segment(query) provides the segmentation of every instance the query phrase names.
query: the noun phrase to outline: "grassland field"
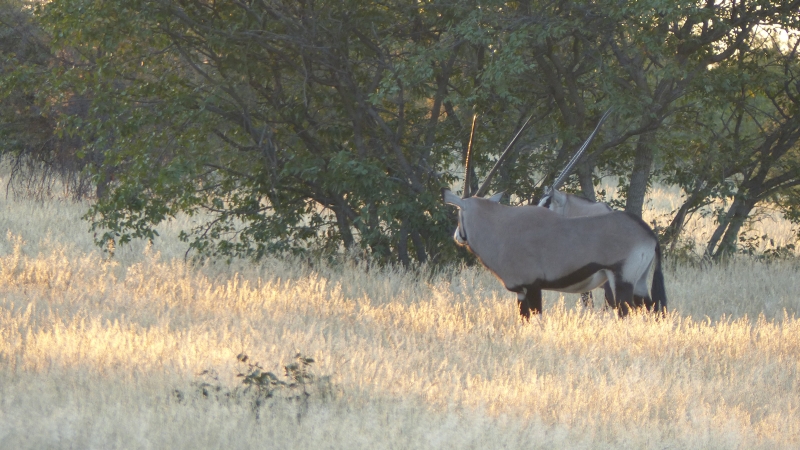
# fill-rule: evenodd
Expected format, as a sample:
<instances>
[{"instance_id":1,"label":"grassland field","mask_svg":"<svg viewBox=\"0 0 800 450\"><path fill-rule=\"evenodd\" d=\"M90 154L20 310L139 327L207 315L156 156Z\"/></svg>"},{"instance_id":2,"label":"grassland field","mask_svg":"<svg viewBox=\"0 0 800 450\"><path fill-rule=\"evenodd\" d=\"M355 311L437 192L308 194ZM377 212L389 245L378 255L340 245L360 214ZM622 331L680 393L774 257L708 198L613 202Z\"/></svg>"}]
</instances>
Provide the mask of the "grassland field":
<instances>
[{"instance_id":1,"label":"grassland field","mask_svg":"<svg viewBox=\"0 0 800 450\"><path fill-rule=\"evenodd\" d=\"M108 258L94 244L82 216L88 205L59 199L36 201L0 196L0 449L89 448L475 449L516 448L776 449L800 447L800 285L796 258L766 263L744 256L715 266L668 263L665 273L670 312L663 320L636 313L623 321L599 305L586 310L575 296L546 292L544 313L527 324L517 318L515 297L482 267L458 267L442 271L383 268L354 263L330 266L283 259L186 264L177 231L191 224L191 217L169 222L152 245L137 241ZM283 380L283 369L298 353L313 359L307 397L290 388L276 389L275 396L256 405L236 374L250 370L236 356L244 353ZM794 242L796 229L764 210L751 233L769 235L779 246ZM678 203L679 192L661 188L651 191L645 219L663 222ZM687 227L688 237L702 243L715 226L710 218L697 216Z\"/></svg>"}]
</instances>

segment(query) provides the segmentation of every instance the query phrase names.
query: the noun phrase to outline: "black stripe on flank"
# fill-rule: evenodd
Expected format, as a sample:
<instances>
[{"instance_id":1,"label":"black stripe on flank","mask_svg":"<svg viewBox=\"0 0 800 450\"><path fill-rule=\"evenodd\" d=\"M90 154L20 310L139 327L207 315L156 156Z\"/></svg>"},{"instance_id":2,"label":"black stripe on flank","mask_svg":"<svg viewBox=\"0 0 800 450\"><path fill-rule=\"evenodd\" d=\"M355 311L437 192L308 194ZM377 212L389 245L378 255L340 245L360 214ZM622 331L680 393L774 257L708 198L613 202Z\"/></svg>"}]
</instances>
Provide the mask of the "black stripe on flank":
<instances>
[{"instance_id":1,"label":"black stripe on flank","mask_svg":"<svg viewBox=\"0 0 800 450\"><path fill-rule=\"evenodd\" d=\"M619 273L622 267L622 262L611 265L604 265L597 263L590 263L571 273L555 280L543 280L539 282L540 288L546 290L557 290L571 286L585 280L601 270L608 269L615 273Z\"/></svg>"},{"instance_id":2,"label":"black stripe on flank","mask_svg":"<svg viewBox=\"0 0 800 450\"><path fill-rule=\"evenodd\" d=\"M557 290L569 287L585 280L601 270L607 269L615 273L620 273L622 266L622 261L611 265L604 265L597 263L590 263L582 267L577 270L555 280L536 280L529 284L525 285L507 287L508 290L516 293L522 292L523 288L534 288L548 290Z\"/></svg>"}]
</instances>

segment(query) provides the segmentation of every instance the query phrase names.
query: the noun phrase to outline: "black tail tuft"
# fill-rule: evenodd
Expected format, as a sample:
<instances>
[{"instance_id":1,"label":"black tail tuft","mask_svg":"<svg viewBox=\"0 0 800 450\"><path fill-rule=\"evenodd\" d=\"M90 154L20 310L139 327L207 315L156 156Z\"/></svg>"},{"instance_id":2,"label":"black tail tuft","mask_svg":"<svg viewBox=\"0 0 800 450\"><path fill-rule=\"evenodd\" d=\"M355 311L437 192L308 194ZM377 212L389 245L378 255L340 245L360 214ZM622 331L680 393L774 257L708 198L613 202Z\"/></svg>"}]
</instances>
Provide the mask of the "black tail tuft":
<instances>
[{"instance_id":1,"label":"black tail tuft","mask_svg":"<svg viewBox=\"0 0 800 450\"><path fill-rule=\"evenodd\" d=\"M662 314L666 314L667 310L667 300L661 263L662 257L660 244L657 243L656 250L656 262L651 291L651 296L654 303L654 311L661 311Z\"/></svg>"}]
</instances>

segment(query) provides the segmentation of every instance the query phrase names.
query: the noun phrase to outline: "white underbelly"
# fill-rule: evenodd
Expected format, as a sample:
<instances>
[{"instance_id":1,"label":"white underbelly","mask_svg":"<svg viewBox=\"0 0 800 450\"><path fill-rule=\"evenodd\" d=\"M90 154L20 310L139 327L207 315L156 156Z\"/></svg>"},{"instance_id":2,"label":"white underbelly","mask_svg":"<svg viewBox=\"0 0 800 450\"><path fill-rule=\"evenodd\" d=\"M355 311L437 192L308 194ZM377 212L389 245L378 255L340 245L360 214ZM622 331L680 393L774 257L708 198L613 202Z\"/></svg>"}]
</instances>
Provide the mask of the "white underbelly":
<instances>
[{"instance_id":1,"label":"white underbelly","mask_svg":"<svg viewBox=\"0 0 800 450\"><path fill-rule=\"evenodd\" d=\"M606 270L601 270L588 278L572 285L562 288L557 289L557 291L568 293L581 293L586 292L601 286L608 280L608 276Z\"/></svg>"}]
</instances>

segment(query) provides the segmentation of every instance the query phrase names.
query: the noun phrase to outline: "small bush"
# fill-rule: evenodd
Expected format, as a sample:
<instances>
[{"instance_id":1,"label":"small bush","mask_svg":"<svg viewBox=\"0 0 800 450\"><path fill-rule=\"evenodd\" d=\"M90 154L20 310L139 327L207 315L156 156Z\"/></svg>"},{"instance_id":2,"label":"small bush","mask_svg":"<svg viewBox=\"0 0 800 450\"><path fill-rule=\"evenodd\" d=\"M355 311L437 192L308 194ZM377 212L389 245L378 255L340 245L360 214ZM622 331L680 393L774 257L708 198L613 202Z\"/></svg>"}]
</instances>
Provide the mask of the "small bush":
<instances>
[{"instance_id":1,"label":"small bush","mask_svg":"<svg viewBox=\"0 0 800 450\"><path fill-rule=\"evenodd\" d=\"M213 369L207 369L198 374L204 380L194 383L196 392L206 399L214 399L218 401L250 402L258 419L260 409L271 401L284 401L297 404L299 408L296 418L301 419L307 408L310 400L315 398L325 402L333 397L334 389L329 376L317 376L310 370L315 360L300 353L295 354L293 362L284 366L284 375L280 377L274 373L266 370L259 362L252 362L247 354L241 353L235 358L243 367L235 377L241 378L241 385L230 389L226 388L220 380L217 371ZM184 392L175 389L175 396L180 402L185 399Z\"/></svg>"}]
</instances>

